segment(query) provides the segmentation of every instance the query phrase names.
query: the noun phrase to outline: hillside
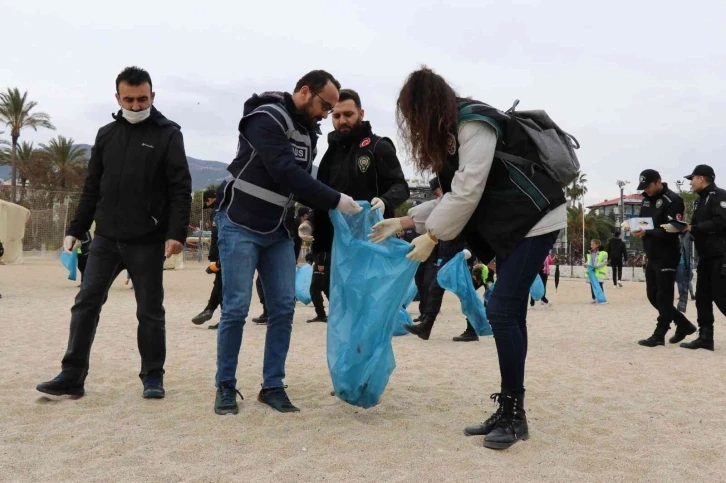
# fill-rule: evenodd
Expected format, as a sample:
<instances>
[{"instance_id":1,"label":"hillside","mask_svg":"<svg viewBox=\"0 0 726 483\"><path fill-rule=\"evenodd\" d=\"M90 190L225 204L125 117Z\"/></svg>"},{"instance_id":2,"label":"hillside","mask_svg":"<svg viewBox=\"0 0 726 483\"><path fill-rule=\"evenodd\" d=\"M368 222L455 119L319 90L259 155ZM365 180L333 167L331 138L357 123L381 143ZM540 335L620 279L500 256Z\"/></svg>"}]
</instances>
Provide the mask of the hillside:
<instances>
[{"instance_id":1,"label":"hillside","mask_svg":"<svg viewBox=\"0 0 726 483\"><path fill-rule=\"evenodd\" d=\"M217 184L229 174L227 170L227 165L221 162L203 160L187 156L194 190L200 190L211 184ZM0 166L0 179L7 180L10 176L11 167L7 166ZM79 146L87 151L87 157L90 157L90 152L91 146L86 144L80 144Z\"/></svg>"}]
</instances>

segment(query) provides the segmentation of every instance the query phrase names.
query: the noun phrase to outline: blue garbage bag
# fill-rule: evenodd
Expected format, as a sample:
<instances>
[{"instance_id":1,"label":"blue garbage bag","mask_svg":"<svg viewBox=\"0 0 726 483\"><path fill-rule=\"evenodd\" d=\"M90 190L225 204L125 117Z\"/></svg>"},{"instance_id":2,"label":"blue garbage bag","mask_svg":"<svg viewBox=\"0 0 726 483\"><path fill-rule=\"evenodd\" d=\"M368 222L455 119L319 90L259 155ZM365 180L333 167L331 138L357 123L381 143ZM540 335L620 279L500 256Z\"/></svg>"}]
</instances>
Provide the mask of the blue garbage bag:
<instances>
[{"instance_id":1,"label":"blue garbage bag","mask_svg":"<svg viewBox=\"0 0 726 483\"><path fill-rule=\"evenodd\" d=\"M60 260L63 265L69 272L68 279L72 281L75 281L77 277L78 255L76 251L69 252L65 251L61 251Z\"/></svg>"},{"instance_id":2,"label":"blue garbage bag","mask_svg":"<svg viewBox=\"0 0 726 483\"><path fill-rule=\"evenodd\" d=\"M540 301L544 297L545 293L545 287L543 282L539 274L538 274L535 279L530 289L530 297L536 301Z\"/></svg>"},{"instance_id":3,"label":"blue garbage bag","mask_svg":"<svg viewBox=\"0 0 726 483\"><path fill-rule=\"evenodd\" d=\"M313 273L313 267L309 264L304 264L306 265L297 268L295 278L295 295L296 299L306 305L311 304L311 296L310 289Z\"/></svg>"},{"instance_id":4,"label":"blue garbage bag","mask_svg":"<svg viewBox=\"0 0 726 483\"><path fill-rule=\"evenodd\" d=\"M327 332L327 360L335 393L341 399L353 405L365 408L371 407L377 404L396 365L392 347L392 337L401 305L419 263L404 258L410 250L410 243L392 237L379 244L370 243L367 237L375 223L383 219L379 210L371 211L369 202L358 202L364 208L359 214L345 215L336 210L330 212L334 233L331 262L330 305Z\"/></svg>"},{"instance_id":5,"label":"blue garbage bag","mask_svg":"<svg viewBox=\"0 0 726 483\"><path fill-rule=\"evenodd\" d=\"M482 302L477 295L463 252L459 252L439 270L437 277L437 282L443 289L451 291L459 297L461 303L462 313L467 317L478 336L484 336L493 335L486 313L484 306Z\"/></svg>"},{"instance_id":6,"label":"blue garbage bag","mask_svg":"<svg viewBox=\"0 0 726 483\"><path fill-rule=\"evenodd\" d=\"M412 280L402 303L402 307L399 310L396 324L394 330L394 336L400 336L410 334L404 327L404 325L409 325L413 323L412 316L408 313L407 308L413 300L418 292L415 282L415 280Z\"/></svg>"},{"instance_id":7,"label":"blue garbage bag","mask_svg":"<svg viewBox=\"0 0 726 483\"><path fill-rule=\"evenodd\" d=\"M596 276L592 265L587 265L586 269L589 282L594 292L596 301L599 305L607 302L604 292L597 277Z\"/></svg>"}]
</instances>

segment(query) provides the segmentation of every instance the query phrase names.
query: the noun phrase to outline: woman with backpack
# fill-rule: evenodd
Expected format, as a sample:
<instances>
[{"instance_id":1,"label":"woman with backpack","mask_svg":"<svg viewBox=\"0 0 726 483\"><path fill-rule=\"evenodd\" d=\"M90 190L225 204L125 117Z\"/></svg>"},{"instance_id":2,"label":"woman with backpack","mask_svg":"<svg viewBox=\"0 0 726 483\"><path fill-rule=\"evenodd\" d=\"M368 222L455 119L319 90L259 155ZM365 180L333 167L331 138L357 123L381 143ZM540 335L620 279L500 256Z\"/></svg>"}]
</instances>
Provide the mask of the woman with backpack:
<instances>
[{"instance_id":1,"label":"woman with backpack","mask_svg":"<svg viewBox=\"0 0 726 483\"><path fill-rule=\"evenodd\" d=\"M397 117L400 133L418 170L437 173L445 196L412 208L405 217L386 220L373 226L372 241L379 242L403 229L414 228L422 235L413 240L408 259L424 261L441 240L451 240L463 232L468 247L479 260L491 260L496 257L497 281L486 309L494 335L499 361L502 388L490 397L500 406L485 422L465 428L465 435L484 435L484 447L504 449L529 436L524 406L524 375L528 341L526 320L529 291L561 229L566 226L565 199L561 184L539 162L539 154L514 115L501 112L483 103L460 97L444 79L426 67L409 75L397 99Z\"/></svg>"}]
</instances>

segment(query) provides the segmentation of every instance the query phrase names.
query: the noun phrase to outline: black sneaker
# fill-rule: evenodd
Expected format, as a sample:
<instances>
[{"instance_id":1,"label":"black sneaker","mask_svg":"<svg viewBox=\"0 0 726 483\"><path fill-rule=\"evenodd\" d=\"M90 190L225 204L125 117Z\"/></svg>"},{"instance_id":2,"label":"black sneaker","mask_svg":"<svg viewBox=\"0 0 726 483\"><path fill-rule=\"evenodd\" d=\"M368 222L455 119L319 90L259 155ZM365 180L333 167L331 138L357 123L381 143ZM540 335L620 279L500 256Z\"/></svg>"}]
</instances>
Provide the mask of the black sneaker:
<instances>
[{"instance_id":1,"label":"black sneaker","mask_svg":"<svg viewBox=\"0 0 726 483\"><path fill-rule=\"evenodd\" d=\"M39 392L56 396L68 395L81 397L85 394L83 383L77 383L71 381L61 373L51 381L43 382L37 385L36 388Z\"/></svg>"},{"instance_id":2,"label":"black sneaker","mask_svg":"<svg viewBox=\"0 0 726 483\"><path fill-rule=\"evenodd\" d=\"M252 321L253 323L262 325L263 324L267 324L268 320L268 316L265 312L258 317L253 318Z\"/></svg>"},{"instance_id":3,"label":"black sneaker","mask_svg":"<svg viewBox=\"0 0 726 483\"><path fill-rule=\"evenodd\" d=\"M238 414L239 410L236 400L238 394L243 401L244 399L241 393L231 384L223 384L217 389L214 410L217 415Z\"/></svg>"},{"instance_id":4,"label":"black sneaker","mask_svg":"<svg viewBox=\"0 0 726 483\"><path fill-rule=\"evenodd\" d=\"M328 320L327 316L316 316L315 318L306 321L308 323L320 322L327 323Z\"/></svg>"},{"instance_id":5,"label":"black sneaker","mask_svg":"<svg viewBox=\"0 0 726 483\"><path fill-rule=\"evenodd\" d=\"M165 397L165 391L163 387L163 382L159 379L149 379L143 382L144 387L143 392L143 398L148 399L161 399Z\"/></svg>"},{"instance_id":6,"label":"black sneaker","mask_svg":"<svg viewBox=\"0 0 726 483\"><path fill-rule=\"evenodd\" d=\"M204 310L204 311L192 318L192 322L196 325L200 325L212 319L214 311L210 310Z\"/></svg>"},{"instance_id":7,"label":"black sneaker","mask_svg":"<svg viewBox=\"0 0 726 483\"><path fill-rule=\"evenodd\" d=\"M664 346L665 344L664 336L659 336L655 334L644 340L637 341L639 345L647 347L651 347Z\"/></svg>"},{"instance_id":8,"label":"black sneaker","mask_svg":"<svg viewBox=\"0 0 726 483\"><path fill-rule=\"evenodd\" d=\"M480 339L479 338L475 332L473 332L467 330L467 331L463 332L461 335L453 337L452 341L457 342L468 342L477 341Z\"/></svg>"},{"instance_id":9,"label":"black sneaker","mask_svg":"<svg viewBox=\"0 0 726 483\"><path fill-rule=\"evenodd\" d=\"M287 395L284 387L279 387L275 388L269 388L261 390L258 396L258 401L269 406L277 411L285 413L292 412L299 412L299 409L292 404Z\"/></svg>"},{"instance_id":10,"label":"black sneaker","mask_svg":"<svg viewBox=\"0 0 726 483\"><path fill-rule=\"evenodd\" d=\"M213 324L208 326L208 329L217 330L219 325L219 323L215 324Z\"/></svg>"}]
</instances>

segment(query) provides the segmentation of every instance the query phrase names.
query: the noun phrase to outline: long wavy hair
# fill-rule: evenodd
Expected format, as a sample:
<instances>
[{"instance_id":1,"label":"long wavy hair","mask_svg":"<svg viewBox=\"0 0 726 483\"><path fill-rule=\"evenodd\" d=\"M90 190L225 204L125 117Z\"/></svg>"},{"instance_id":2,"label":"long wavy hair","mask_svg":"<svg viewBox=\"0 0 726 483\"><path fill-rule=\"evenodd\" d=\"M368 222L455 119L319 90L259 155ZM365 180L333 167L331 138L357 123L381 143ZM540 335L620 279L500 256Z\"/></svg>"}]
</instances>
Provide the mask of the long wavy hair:
<instances>
[{"instance_id":1,"label":"long wavy hair","mask_svg":"<svg viewBox=\"0 0 726 483\"><path fill-rule=\"evenodd\" d=\"M457 123L458 114L457 95L453 88L440 76L424 65L422 68L410 74L402 88L397 101L396 118L400 136L416 168L421 172L430 171L438 173L446 161L448 136Z\"/></svg>"}]
</instances>

